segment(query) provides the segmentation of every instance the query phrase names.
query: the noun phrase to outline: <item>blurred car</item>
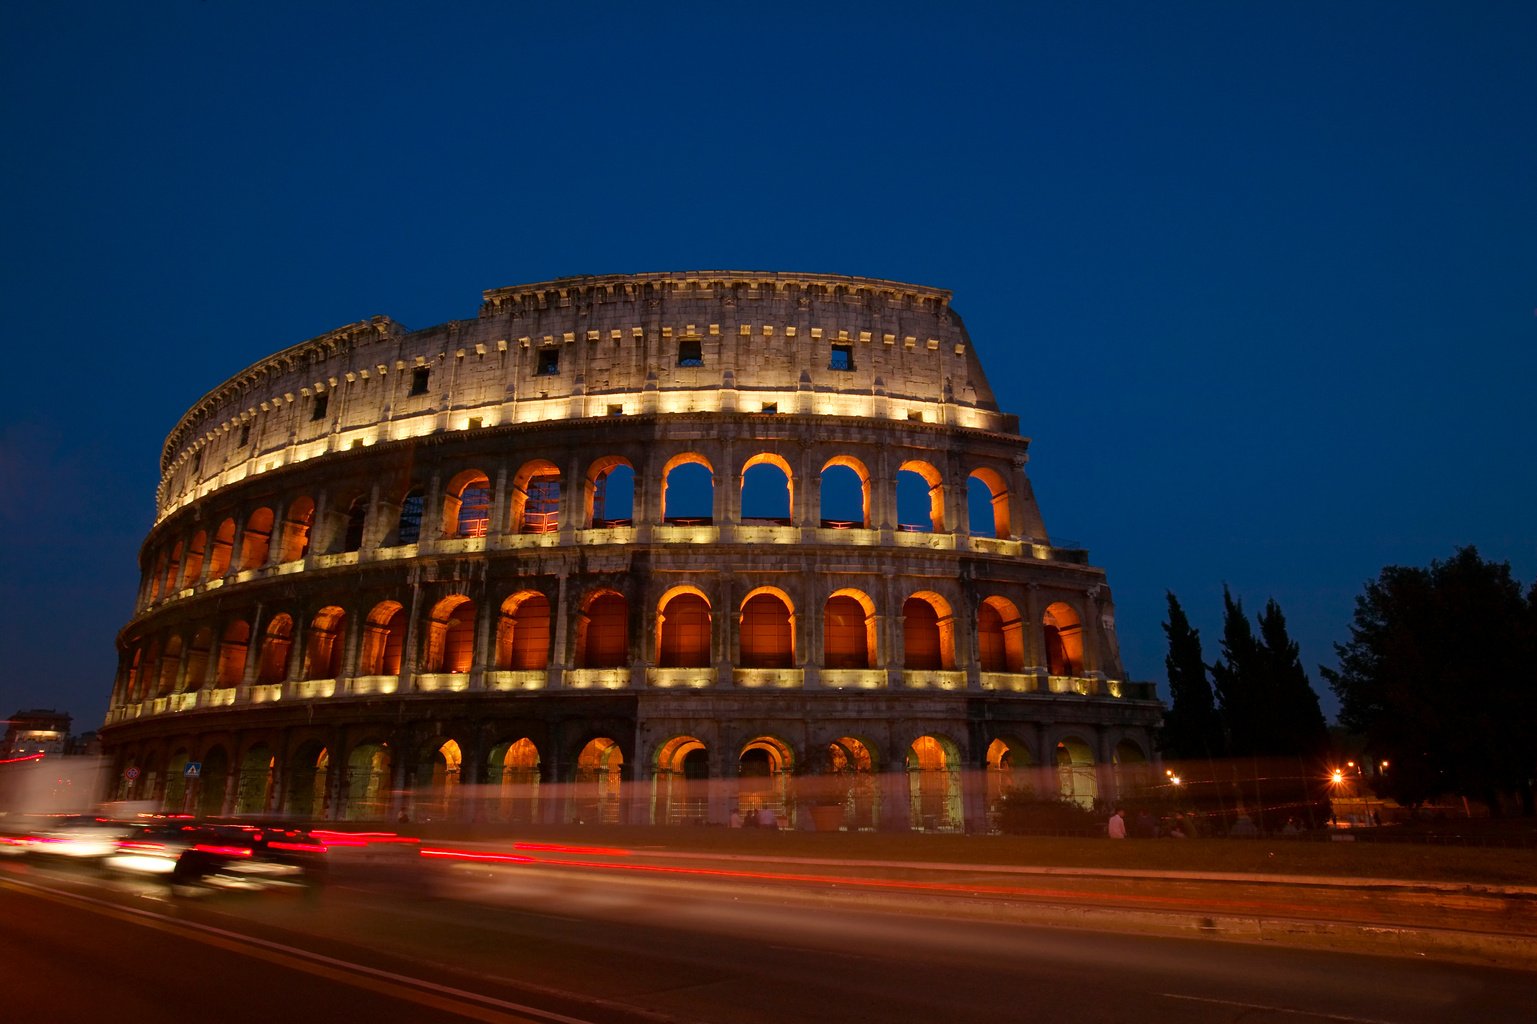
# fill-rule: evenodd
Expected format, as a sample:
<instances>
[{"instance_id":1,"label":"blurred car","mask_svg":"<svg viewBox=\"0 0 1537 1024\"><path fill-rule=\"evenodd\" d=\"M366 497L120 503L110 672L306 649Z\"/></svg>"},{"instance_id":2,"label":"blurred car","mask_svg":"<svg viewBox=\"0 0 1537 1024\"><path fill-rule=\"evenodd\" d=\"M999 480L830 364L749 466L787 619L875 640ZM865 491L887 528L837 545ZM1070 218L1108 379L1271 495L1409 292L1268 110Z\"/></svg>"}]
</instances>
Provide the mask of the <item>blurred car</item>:
<instances>
[{"instance_id":1,"label":"blurred car","mask_svg":"<svg viewBox=\"0 0 1537 1024\"><path fill-rule=\"evenodd\" d=\"M285 826L221 825L187 822L149 824L128 837L119 838L114 851L103 860L106 867L117 872L163 876L176 891L183 892L200 888L255 889L316 886L323 882L326 874L326 846L306 831Z\"/></svg>"},{"instance_id":2,"label":"blurred car","mask_svg":"<svg viewBox=\"0 0 1537 1024\"><path fill-rule=\"evenodd\" d=\"M104 858L115 852L119 840L131 835L135 829L133 823L88 815L63 815L59 816L41 816L31 819L25 831L7 837L4 846L5 852L34 854L42 856L81 859Z\"/></svg>"}]
</instances>

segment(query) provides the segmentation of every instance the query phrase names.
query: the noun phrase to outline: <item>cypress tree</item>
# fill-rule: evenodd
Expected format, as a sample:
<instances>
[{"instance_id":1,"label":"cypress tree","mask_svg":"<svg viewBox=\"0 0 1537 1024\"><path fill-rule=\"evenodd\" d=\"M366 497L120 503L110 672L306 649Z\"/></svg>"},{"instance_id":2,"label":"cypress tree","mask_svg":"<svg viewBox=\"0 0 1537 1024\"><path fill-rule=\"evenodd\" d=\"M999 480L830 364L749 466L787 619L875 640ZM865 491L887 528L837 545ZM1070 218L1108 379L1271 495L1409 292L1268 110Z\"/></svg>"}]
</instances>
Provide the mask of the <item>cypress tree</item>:
<instances>
[{"instance_id":1,"label":"cypress tree","mask_svg":"<svg viewBox=\"0 0 1537 1024\"><path fill-rule=\"evenodd\" d=\"M1284 616L1278 604L1272 598L1259 618L1260 636L1256 669L1260 676L1258 697L1261 708L1260 731L1256 738L1258 753L1282 756L1296 756L1308 759L1320 758L1328 748L1327 724L1318 699L1301 664L1298 645L1289 637Z\"/></svg>"},{"instance_id":2,"label":"cypress tree","mask_svg":"<svg viewBox=\"0 0 1537 1024\"><path fill-rule=\"evenodd\" d=\"M1211 666L1213 686L1226 736L1227 752L1233 757L1250 756L1260 752L1256 742L1260 729L1261 703L1256 692L1260 681L1256 677L1258 645L1249 622L1243 612L1241 601L1235 600L1225 584L1223 595L1224 607L1223 637L1221 642L1222 660Z\"/></svg>"},{"instance_id":3,"label":"cypress tree","mask_svg":"<svg viewBox=\"0 0 1537 1024\"><path fill-rule=\"evenodd\" d=\"M1165 662L1171 707L1165 716L1159 740L1162 753L1170 759L1192 759L1219 756L1223 753L1223 737L1205 664L1198 630L1192 628L1174 593L1166 592L1169 620L1162 625L1169 644Z\"/></svg>"}]
</instances>

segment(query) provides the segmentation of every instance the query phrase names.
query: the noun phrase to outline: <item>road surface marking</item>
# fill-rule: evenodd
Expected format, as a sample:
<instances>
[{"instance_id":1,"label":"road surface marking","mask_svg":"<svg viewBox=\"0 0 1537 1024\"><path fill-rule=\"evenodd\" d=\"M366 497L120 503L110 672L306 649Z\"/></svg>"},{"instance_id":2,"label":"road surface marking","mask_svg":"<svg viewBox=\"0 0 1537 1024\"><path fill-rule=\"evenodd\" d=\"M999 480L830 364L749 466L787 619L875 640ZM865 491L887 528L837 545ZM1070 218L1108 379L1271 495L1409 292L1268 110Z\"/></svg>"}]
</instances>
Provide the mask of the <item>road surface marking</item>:
<instances>
[{"instance_id":1,"label":"road surface marking","mask_svg":"<svg viewBox=\"0 0 1537 1024\"><path fill-rule=\"evenodd\" d=\"M252 936L248 936L199 923L176 919L142 909L121 907L107 901L13 879L0 879L0 886L25 890L38 898L86 908L105 916L187 938L192 930L200 933L199 940L229 951L482 1022L486 1024L595 1024L589 1020L550 1012L417 978L405 978L377 969Z\"/></svg>"},{"instance_id":2,"label":"road surface marking","mask_svg":"<svg viewBox=\"0 0 1537 1024\"><path fill-rule=\"evenodd\" d=\"M1318 1019L1345 1022L1349 1024L1396 1024L1396 1022L1379 1019L1336 1014L1320 1011L1307 1010L1298 1008L1211 998L1173 993L1160 993L1161 997L1231 1007L1248 1010L1258 1010L1310 1017Z\"/></svg>"}]
</instances>

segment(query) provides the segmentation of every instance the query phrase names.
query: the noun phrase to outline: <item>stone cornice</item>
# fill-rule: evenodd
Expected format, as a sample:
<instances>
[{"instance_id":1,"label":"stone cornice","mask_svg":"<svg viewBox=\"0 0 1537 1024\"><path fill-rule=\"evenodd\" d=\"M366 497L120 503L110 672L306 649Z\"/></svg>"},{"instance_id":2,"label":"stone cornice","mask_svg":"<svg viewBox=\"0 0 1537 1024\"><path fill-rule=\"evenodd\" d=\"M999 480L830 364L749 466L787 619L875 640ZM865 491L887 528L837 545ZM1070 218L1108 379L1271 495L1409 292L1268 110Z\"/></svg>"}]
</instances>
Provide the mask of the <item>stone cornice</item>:
<instances>
[{"instance_id":1,"label":"stone cornice","mask_svg":"<svg viewBox=\"0 0 1537 1024\"><path fill-rule=\"evenodd\" d=\"M282 350L248 367L203 396L188 409L168 436L162 450L161 473L169 472L174 460L174 454L189 435L195 432L226 403L262 386L270 378L303 366L323 361L356 345L358 341L400 336L406 332L387 316L378 315L367 320L348 324Z\"/></svg>"},{"instance_id":2,"label":"stone cornice","mask_svg":"<svg viewBox=\"0 0 1537 1024\"><path fill-rule=\"evenodd\" d=\"M846 296L878 296L894 304L920 307L928 303L938 312L948 308L952 292L943 289L870 278L828 274L757 271L688 271L655 273L575 276L544 282L490 289L483 292L482 318L522 308L544 309L595 301L623 301L670 296L682 299L718 298L717 291L729 292L738 286L761 289L768 285L774 294L784 295L792 291L820 292L823 301L835 301Z\"/></svg>"}]
</instances>

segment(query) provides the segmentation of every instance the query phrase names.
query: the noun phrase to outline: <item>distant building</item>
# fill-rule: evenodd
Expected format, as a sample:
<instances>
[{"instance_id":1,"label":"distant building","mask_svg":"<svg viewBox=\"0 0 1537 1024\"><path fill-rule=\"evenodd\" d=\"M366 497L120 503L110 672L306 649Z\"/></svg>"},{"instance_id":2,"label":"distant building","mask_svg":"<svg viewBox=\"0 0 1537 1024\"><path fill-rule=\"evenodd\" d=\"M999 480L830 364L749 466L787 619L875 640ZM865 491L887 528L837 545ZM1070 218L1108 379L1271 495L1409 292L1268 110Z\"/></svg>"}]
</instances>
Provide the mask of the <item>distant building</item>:
<instances>
[{"instance_id":1,"label":"distant building","mask_svg":"<svg viewBox=\"0 0 1537 1024\"><path fill-rule=\"evenodd\" d=\"M811 806L840 806L848 828L982 830L1006 786L1078 802L1121 798L1147 782L1161 710L1152 685L1128 681L1119 657L1110 587L1082 548L1049 538L1026 471L1028 442L994 396L971 338L945 290L842 275L696 272L574 278L487 291L478 317L413 331L380 316L282 350L218 385L179 419L163 448L155 525L143 545L136 612L118 636L120 663L101 740L121 798L159 801L166 809L347 819L458 816L531 821L723 822L740 806L804 826Z\"/></svg>"},{"instance_id":2,"label":"distant building","mask_svg":"<svg viewBox=\"0 0 1537 1024\"><path fill-rule=\"evenodd\" d=\"M71 715L50 709L32 709L13 713L9 718L1 752L6 759L31 756L36 754L61 755L68 749L71 720Z\"/></svg>"}]
</instances>

